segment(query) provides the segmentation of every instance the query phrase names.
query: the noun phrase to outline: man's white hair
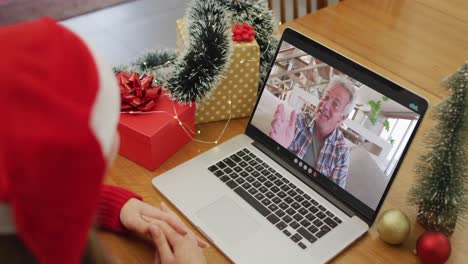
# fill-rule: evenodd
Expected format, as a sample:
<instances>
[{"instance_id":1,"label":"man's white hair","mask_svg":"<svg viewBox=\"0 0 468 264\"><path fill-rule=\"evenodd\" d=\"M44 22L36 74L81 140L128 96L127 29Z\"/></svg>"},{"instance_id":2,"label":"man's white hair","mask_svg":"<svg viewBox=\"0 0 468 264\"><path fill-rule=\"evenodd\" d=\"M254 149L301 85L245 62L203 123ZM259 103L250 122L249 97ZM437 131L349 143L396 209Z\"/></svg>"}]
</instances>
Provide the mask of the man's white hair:
<instances>
[{"instance_id":1,"label":"man's white hair","mask_svg":"<svg viewBox=\"0 0 468 264\"><path fill-rule=\"evenodd\" d=\"M325 89L324 93L334 86L339 86L345 88L348 93L350 97L350 99L348 103L345 107L343 111L343 115L348 115L354 109L356 97L355 92L356 94L356 88L355 90L354 85L349 78L339 75L334 75L328 84L326 89Z\"/></svg>"}]
</instances>

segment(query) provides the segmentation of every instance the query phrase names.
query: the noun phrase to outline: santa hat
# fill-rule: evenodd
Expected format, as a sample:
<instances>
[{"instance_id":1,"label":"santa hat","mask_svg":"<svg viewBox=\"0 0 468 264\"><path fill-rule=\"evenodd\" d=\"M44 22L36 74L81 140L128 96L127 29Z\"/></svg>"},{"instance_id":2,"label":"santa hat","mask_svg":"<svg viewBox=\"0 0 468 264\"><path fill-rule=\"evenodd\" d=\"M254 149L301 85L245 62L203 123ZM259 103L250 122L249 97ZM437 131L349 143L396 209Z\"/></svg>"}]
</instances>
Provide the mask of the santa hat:
<instances>
[{"instance_id":1,"label":"santa hat","mask_svg":"<svg viewBox=\"0 0 468 264\"><path fill-rule=\"evenodd\" d=\"M116 134L120 103L117 84L112 72L78 36L51 19L41 20L0 28L0 48L2 56L0 65L1 81L0 111L1 115L0 144L0 234L16 233L40 263L80 263L82 257L96 205L98 195Z\"/></svg>"}]
</instances>

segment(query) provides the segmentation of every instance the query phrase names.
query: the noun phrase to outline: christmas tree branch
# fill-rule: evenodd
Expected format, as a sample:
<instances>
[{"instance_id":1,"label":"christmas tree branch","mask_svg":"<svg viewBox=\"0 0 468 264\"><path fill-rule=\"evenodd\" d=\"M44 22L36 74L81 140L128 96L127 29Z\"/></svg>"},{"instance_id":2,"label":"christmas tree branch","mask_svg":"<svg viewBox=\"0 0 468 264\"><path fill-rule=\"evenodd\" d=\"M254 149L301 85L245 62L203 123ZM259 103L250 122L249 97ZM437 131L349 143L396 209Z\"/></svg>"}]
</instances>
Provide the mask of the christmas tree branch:
<instances>
[{"instance_id":1,"label":"christmas tree branch","mask_svg":"<svg viewBox=\"0 0 468 264\"><path fill-rule=\"evenodd\" d=\"M450 91L450 96L437 106L433 108L434 117L439 123L428 132L425 139L426 147L426 153L421 156L416 166L417 182L411 189L409 195L409 203L418 206L419 210L418 219L434 229L449 233L451 229L446 226L455 224L457 220L461 220L468 209L468 177L465 168L468 161L467 149L468 103L468 62L461 69L443 82L443 86Z\"/></svg>"}]
</instances>

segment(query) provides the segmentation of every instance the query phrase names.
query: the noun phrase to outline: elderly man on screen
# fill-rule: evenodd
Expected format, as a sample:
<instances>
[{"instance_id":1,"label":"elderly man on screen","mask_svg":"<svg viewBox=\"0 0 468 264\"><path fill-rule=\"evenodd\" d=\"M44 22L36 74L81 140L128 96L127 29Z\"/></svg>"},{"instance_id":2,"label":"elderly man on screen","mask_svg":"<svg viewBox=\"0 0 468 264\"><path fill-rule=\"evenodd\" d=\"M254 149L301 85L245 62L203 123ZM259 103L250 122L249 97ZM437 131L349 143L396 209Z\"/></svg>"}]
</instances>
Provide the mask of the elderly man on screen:
<instances>
[{"instance_id":1,"label":"elderly man on screen","mask_svg":"<svg viewBox=\"0 0 468 264\"><path fill-rule=\"evenodd\" d=\"M289 120L287 120L283 104L279 104L275 112L270 133L270 137L305 161L341 187L345 188L349 164L349 150L342 133L338 128L342 122L346 119L354 107L355 95L355 90L352 82L344 76L334 76L330 81L323 95L320 99L315 114L296 113L293 109L291 113Z\"/></svg>"}]
</instances>

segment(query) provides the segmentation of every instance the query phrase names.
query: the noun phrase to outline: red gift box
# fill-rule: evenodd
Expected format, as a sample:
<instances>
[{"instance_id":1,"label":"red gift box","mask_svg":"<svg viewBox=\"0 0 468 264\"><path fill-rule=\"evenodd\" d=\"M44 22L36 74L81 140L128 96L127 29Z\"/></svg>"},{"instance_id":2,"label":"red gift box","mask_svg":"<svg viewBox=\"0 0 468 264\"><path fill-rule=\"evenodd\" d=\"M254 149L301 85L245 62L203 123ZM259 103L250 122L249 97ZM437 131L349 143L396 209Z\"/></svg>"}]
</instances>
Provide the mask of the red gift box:
<instances>
[{"instance_id":1,"label":"red gift box","mask_svg":"<svg viewBox=\"0 0 468 264\"><path fill-rule=\"evenodd\" d=\"M161 97L157 100L155 108L147 113L127 114L121 113L118 128L120 135L120 145L119 154L133 161L150 170L154 170L157 168L180 148L191 140L190 136L194 128L195 104L187 105L182 105L168 98L167 92L163 90ZM179 119L184 126L186 131L181 126L175 117L176 113Z\"/></svg>"}]
</instances>

